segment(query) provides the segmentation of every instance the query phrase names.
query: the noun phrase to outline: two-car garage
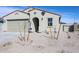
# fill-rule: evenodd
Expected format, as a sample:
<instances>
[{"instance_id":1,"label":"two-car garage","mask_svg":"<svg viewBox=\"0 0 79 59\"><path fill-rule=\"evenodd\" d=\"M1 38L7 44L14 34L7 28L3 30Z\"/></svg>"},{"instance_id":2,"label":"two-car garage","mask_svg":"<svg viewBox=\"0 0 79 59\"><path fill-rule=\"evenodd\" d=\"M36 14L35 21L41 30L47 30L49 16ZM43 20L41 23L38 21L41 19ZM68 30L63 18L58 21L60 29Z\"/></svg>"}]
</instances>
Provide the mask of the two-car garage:
<instances>
[{"instance_id":1,"label":"two-car garage","mask_svg":"<svg viewBox=\"0 0 79 59\"><path fill-rule=\"evenodd\" d=\"M19 10L15 11L3 17L6 22L7 28L6 26L7 30L7 31L12 32L19 32L17 31L23 32L25 28L27 32L28 28L29 18L29 14L25 13L26 12L18 11Z\"/></svg>"}]
</instances>

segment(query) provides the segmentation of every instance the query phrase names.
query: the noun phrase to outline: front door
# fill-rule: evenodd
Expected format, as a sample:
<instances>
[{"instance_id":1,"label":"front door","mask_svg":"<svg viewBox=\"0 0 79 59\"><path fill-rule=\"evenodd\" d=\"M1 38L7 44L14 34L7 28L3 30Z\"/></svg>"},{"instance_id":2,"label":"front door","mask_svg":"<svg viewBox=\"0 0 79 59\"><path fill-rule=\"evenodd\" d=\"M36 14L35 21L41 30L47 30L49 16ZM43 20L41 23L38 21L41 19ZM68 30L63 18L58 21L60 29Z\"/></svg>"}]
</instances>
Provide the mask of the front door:
<instances>
[{"instance_id":1,"label":"front door","mask_svg":"<svg viewBox=\"0 0 79 59\"><path fill-rule=\"evenodd\" d=\"M39 32L39 20L36 16L34 19L33 17L34 28L35 26L35 32Z\"/></svg>"}]
</instances>

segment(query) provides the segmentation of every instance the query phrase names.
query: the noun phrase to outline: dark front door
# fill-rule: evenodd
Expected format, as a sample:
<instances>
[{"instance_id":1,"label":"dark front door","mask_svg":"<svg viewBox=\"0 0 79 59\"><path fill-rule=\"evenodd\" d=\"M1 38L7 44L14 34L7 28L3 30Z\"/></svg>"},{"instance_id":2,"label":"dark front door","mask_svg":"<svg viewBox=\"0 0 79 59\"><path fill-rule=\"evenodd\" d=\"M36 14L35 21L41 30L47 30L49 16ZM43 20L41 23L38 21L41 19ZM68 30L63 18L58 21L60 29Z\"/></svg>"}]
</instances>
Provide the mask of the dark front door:
<instances>
[{"instance_id":1,"label":"dark front door","mask_svg":"<svg viewBox=\"0 0 79 59\"><path fill-rule=\"evenodd\" d=\"M39 30L39 20L36 16L34 19L33 17L33 21L35 28L35 32L38 32Z\"/></svg>"}]
</instances>

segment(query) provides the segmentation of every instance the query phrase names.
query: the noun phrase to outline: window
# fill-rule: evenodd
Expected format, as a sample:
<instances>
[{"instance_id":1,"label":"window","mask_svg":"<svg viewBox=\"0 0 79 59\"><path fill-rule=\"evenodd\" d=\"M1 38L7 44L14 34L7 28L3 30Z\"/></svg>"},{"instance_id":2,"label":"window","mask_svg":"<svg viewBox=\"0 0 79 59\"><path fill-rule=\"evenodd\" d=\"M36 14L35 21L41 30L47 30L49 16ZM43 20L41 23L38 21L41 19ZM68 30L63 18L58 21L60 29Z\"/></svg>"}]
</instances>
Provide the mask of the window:
<instances>
[{"instance_id":1,"label":"window","mask_svg":"<svg viewBox=\"0 0 79 59\"><path fill-rule=\"evenodd\" d=\"M52 26L52 18L48 18L48 26Z\"/></svg>"}]
</instances>

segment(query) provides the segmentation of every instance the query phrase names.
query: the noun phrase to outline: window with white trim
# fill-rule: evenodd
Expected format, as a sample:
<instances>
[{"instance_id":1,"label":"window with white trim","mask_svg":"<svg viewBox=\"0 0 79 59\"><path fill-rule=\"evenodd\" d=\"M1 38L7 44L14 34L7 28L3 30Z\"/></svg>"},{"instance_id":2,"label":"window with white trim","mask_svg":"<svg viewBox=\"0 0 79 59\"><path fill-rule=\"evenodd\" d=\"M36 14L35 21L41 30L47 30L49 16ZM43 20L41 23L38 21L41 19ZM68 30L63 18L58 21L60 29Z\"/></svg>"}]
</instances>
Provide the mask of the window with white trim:
<instances>
[{"instance_id":1,"label":"window with white trim","mask_svg":"<svg viewBox=\"0 0 79 59\"><path fill-rule=\"evenodd\" d=\"M52 21L53 23L53 19L52 18L48 18L48 26L52 26L53 25Z\"/></svg>"}]
</instances>

